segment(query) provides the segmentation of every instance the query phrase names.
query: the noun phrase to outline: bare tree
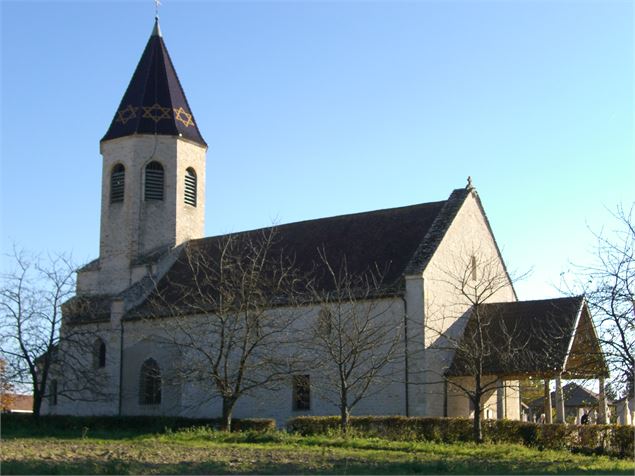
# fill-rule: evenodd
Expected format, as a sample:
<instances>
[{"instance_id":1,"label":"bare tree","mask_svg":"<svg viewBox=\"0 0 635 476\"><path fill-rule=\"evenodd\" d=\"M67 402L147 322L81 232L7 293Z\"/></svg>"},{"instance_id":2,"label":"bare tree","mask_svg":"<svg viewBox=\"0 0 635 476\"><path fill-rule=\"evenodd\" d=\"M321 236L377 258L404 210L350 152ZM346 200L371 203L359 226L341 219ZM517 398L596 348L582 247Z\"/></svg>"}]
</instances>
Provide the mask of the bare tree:
<instances>
[{"instance_id":1,"label":"bare tree","mask_svg":"<svg viewBox=\"0 0 635 476\"><path fill-rule=\"evenodd\" d=\"M402 324L390 318L390 304L381 300L383 273L378 269L370 269L360 275L349 271L345 257L335 267L328 259L324 250L320 250L320 268L325 275L313 281L311 300L321 306L320 313L309 328L310 334L307 345L321 365L317 368L321 376L318 384L319 392L327 400L335 404L340 409L340 426L343 433L347 432L350 413L359 402L392 381L389 372L390 365L397 362L403 354L399 352L402 336Z\"/></svg>"},{"instance_id":2,"label":"bare tree","mask_svg":"<svg viewBox=\"0 0 635 476\"><path fill-rule=\"evenodd\" d=\"M299 365L297 337L293 329L300 312L297 307L299 282L293 263L277 245L275 228L269 231L230 235L213 240L201 240L187 243L172 269L156 285L147 309L149 318L164 317L160 324L163 343L176 348L181 357L182 366L177 364L176 378L182 382L196 382L209 387L210 391L199 404L219 397L222 402L222 416L224 428L230 431L234 407L239 399L260 389L276 390Z\"/></svg>"},{"instance_id":3,"label":"bare tree","mask_svg":"<svg viewBox=\"0 0 635 476\"><path fill-rule=\"evenodd\" d=\"M6 361L6 377L18 388L33 390L33 414L39 417L43 398L57 399L58 394L71 399L93 399L106 398L92 366L91 356L92 332L87 329L69 329L62 335L60 331L62 320L62 305L70 299L75 290L75 271L70 258L62 255L50 256L45 259L35 258L22 251L15 250L11 256L14 266L14 270L3 275L0 290L0 351ZM63 375L70 384L58 386L54 375ZM60 348L76 350L60 356Z\"/></svg>"},{"instance_id":4,"label":"bare tree","mask_svg":"<svg viewBox=\"0 0 635 476\"><path fill-rule=\"evenodd\" d=\"M620 205L613 215L616 222L615 229L608 231L604 230L594 235L596 241L595 262L587 266L577 266L575 283L567 285L569 293L585 293L593 314L602 347L608 363L612 371L614 387L626 394L633 396L635 375L635 224L633 216L635 204L628 211Z\"/></svg>"},{"instance_id":5,"label":"bare tree","mask_svg":"<svg viewBox=\"0 0 635 476\"><path fill-rule=\"evenodd\" d=\"M497 306L490 304L497 300L506 300L503 293L511 287L511 281L499 257L478 250L457 256L451 267L441 270L442 282L456 299L452 306L442 307L438 316L431 315L426 319L425 332L432 344L432 350L454 356L451 361L442 366L445 372L440 372L429 383L444 383L453 391L466 396L471 404L474 414L473 434L475 442L481 443L483 439L482 421L484 403L489 395L506 384L498 375L503 369L520 374L537 366L543 357L536 354L530 342L519 336L533 334L533 339L547 341L554 336L545 329L533 328L530 332L519 328L517 323L503 318ZM464 310L462 315L457 317L457 309Z\"/></svg>"},{"instance_id":6,"label":"bare tree","mask_svg":"<svg viewBox=\"0 0 635 476\"><path fill-rule=\"evenodd\" d=\"M38 416L47 387L55 350L59 342L59 329L61 321L61 304L70 297L74 290L74 270L68 259L62 256L53 257L46 264L28 257L24 252L15 250L12 256L15 266L14 271L2 276L2 286L0 290L0 304L2 311L0 326L0 348L7 361L7 372L11 380L18 386L31 386L33 390L33 414Z\"/></svg>"}]
</instances>

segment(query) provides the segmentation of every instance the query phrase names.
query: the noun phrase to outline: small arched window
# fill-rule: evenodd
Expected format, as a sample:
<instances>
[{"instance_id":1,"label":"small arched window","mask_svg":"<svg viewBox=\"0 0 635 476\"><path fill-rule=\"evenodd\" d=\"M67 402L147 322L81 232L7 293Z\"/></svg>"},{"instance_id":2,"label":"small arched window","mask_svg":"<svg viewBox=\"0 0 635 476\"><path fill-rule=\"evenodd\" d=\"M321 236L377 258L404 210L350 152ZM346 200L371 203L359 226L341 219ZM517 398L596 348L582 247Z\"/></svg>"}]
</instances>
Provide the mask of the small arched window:
<instances>
[{"instance_id":1,"label":"small arched window","mask_svg":"<svg viewBox=\"0 0 635 476\"><path fill-rule=\"evenodd\" d=\"M50 384L49 399L49 404L53 406L53 405L57 405L58 397L58 384L57 380L51 380Z\"/></svg>"},{"instance_id":2,"label":"small arched window","mask_svg":"<svg viewBox=\"0 0 635 476\"><path fill-rule=\"evenodd\" d=\"M477 279L477 260L476 256L472 255L471 258L470 267L470 271L471 279L474 281L478 280Z\"/></svg>"},{"instance_id":3,"label":"small arched window","mask_svg":"<svg viewBox=\"0 0 635 476\"><path fill-rule=\"evenodd\" d=\"M322 308L319 313L316 331L321 338L328 338L332 334L333 320L333 314L330 309L326 308Z\"/></svg>"},{"instance_id":4,"label":"small arched window","mask_svg":"<svg viewBox=\"0 0 635 476\"><path fill-rule=\"evenodd\" d=\"M95 340L93 347L93 364L94 368L104 368L106 364L106 345L104 341L100 338Z\"/></svg>"},{"instance_id":5,"label":"small arched window","mask_svg":"<svg viewBox=\"0 0 635 476\"><path fill-rule=\"evenodd\" d=\"M122 164L118 164L113 167L111 174L110 187L110 203L119 203L124 201L125 177L125 168Z\"/></svg>"},{"instance_id":6,"label":"small arched window","mask_svg":"<svg viewBox=\"0 0 635 476\"><path fill-rule=\"evenodd\" d=\"M158 363L153 359L147 359L142 365L140 375L140 389L139 400L141 405L160 404L161 402L161 373Z\"/></svg>"},{"instance_id":7,"label":"small arched window","mask_svg":"<svg viewBox=\"0 0 635 476\"><path fill-rule=\"evenodd\" d=\"M163 200L164 194L164 171L163 167L159 162L153 161L148 164L145 169L145 195L144 193L145 200Z\"/></svg>"},{"instance_id":8,"label":"small arched window","mask_svg":"<svg viewBox=\"0 0 635 476\"><path fill-rule=\"evenodd\" d=\"M195 170L192 168L187 168L185 175L185 189L184 200L185 204L195 207L197 206L197 176Z\"/></svg>"}]
</instances>

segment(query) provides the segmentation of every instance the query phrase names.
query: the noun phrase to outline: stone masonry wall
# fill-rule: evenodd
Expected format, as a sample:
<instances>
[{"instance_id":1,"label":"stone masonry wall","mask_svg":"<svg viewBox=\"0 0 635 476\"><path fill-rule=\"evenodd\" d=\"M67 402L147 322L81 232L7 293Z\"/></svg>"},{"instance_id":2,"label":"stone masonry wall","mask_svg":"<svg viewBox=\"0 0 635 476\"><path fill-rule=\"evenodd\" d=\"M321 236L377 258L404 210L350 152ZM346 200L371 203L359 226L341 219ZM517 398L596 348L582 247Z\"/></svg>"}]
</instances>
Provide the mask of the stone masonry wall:
<instances>
[{"instance_id":1,"label":"stone masonry wall","mask_svg":"<svg viewBox=\"0 0 635 476\"><path fill-rule=\"evenodd\" d=\"M424 313L425 373L425 414L429 416L443 416L444 387L442 375L451 363L453 354L448 345L461 336L464 328L466 313L471 306L469 302L456 288L458 275L462 275L474 256L477 262L477 273L476 282L483 275L485 266L504 277L508 284L489 299L489 303L516 300L511 284L507 278L503 262L499 257L495 242L475 196L471 193L466 199L423 274L425 305Z\"/></svg>"}]
</instances>

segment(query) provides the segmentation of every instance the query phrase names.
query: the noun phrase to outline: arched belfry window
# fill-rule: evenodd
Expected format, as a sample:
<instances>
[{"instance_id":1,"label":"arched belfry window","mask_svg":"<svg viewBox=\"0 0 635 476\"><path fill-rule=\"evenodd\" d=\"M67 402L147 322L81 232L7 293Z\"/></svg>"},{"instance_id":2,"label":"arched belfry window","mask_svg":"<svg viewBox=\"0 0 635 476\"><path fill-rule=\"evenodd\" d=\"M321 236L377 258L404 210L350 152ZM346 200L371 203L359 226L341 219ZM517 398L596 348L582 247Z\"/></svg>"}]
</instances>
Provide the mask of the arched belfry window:
<instances>
[{"instance_id":1,"label":"arched belfry window","mask_svg":"<svg viewBox=\"0 0 635 476\"><path fill-rule=\"evenodd\" d=\"M185 175L185 189L184 200L185 204L197 207L197 176L195 170L192 168L187 168Z\"/></svg>"},{"instance_id":2,"label":"arched belfry window","mask_svg":"<svg viewBox=\"0 0 635 476\"><path fill-rule=\"evenodd\" d=\"M140 380L140 386L139 401L141 405L157 404L161 404L161 374L160 367L154 359L148 359L141 365Z\"/></svg>"},{"instance_id":3,"label":"arched belfry window","mask_svg":"<svg viewBox=\"0 0 635 476\"><path fill-rule=\"evenodd\" d=\"M93 364L94 368L104 368L106 364L106 344L101 338L97 338L93 345Z\"/></svg>"},{"instance_id":4,"label":"arched belfry window","mask_svg":"<svg viewBox=\"0 0 635 476\"><path fill-rule=\"evenodd\" d=\"M164 171L163 167L159 162L153 161L148 164L145 168L145 195L144 193L145 200L163 200L164 194Z\"/></svg>"},{"instance_id":5,"label":"arched belfry window","mask_svg":"<svg viewBox=\"0 0 635 476\"><path fill-rule=\"evenodd\" d=\"M118 164L113 167L111 172L110 185L110 203L119 203L124 201L125 177L125 168L122 164Z\"/></svg>"}]
</instances>

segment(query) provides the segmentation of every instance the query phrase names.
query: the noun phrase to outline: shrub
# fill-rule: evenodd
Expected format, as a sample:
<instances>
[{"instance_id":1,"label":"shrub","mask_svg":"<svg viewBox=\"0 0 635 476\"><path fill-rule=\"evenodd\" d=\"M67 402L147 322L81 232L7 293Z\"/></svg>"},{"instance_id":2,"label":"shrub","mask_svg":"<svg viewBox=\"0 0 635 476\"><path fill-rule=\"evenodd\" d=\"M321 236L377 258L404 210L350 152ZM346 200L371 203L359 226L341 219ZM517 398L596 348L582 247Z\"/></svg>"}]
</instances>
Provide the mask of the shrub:
<instances>
[{"instance_id":1,"label":"shrub","mask_svg":"<svg viewBox=\"0 0 635 476\"><path fill-rule=\"evenodd\" d=\"M616 454L622 457L628 457L633 458L635 451L635 436L633 427L624 425L612 425L611 439L610 446L612 453Z\"/></svg>"},{"instance_id":2,"label":"shrub","mask_svg":"<svg viewBox=\"0 0 635 476\"><path fill-rule=\"evenodd\" d=\"M71 416L51 415L41 416L37 418L28 414L3 414L1 418L3 436L53 435L90 436L94 434L115 434L130 433L134 434L155 433L161 433L193 427L201 427L205 426L217 429L221 427L221 419L190 419L181 417L123 416ZM232 431L268 431L276 428L275 419L234 419L232 423Z\"/></svg>"},{"instance_id":3,"label":"shrub","mask_svg":"<svg viewBox=\"0 0 635 476\"><path fill-rule=\"evenodd\" d=\"M613 425L583 425L542 424L505 420L485 420L483 426L484 437L487 442L520 444L546 449L567 449L589 453L606 453L623 456L633 456L634 435L632 427ZM471 419L453 418L380 416L357 416L350 419L351 434L366 437L376 437L394 440L415 440L451 443L473 441L473 423ZM292 418L287 424L288 431L305 435L329 434L339 431L339 416L307 417Z\"/></svg>"}]
</instances>

